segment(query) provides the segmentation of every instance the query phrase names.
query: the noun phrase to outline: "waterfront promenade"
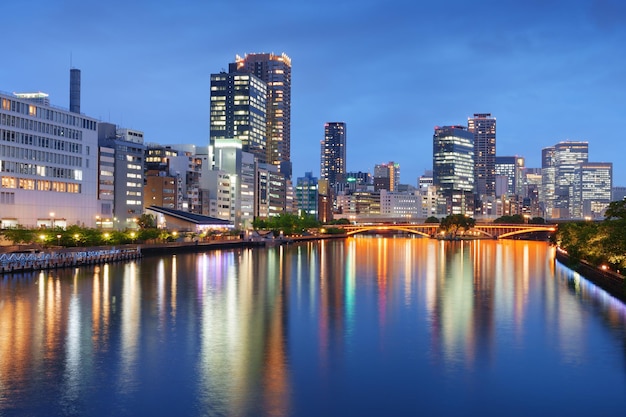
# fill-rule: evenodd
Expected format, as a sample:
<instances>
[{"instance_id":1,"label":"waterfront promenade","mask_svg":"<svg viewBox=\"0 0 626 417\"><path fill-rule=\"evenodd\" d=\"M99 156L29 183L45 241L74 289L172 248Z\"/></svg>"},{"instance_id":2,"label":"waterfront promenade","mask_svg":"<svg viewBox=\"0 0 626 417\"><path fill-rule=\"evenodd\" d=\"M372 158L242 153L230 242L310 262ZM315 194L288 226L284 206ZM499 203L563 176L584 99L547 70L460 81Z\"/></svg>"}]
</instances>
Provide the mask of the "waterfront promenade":
<instances>
[{"instance_id":1,"label":"waterfront promenade","mask_svg":"<svg viewBox=\"0 0 626 417\"><path fill-rule=\"evenodd\" d=\"M346 235L313 235L292 237L286 240L264 241L254 241L237 238L229 238L209 240L132 244L110 246L88 247L43 247L36 245L17 246L17 245L0 247L0 273L5 273L51 269L130 260L140 258L144 256L199 252L223 248L251 247L280 244L295 242L346 237Z\"/></svg>"}]
</instances>

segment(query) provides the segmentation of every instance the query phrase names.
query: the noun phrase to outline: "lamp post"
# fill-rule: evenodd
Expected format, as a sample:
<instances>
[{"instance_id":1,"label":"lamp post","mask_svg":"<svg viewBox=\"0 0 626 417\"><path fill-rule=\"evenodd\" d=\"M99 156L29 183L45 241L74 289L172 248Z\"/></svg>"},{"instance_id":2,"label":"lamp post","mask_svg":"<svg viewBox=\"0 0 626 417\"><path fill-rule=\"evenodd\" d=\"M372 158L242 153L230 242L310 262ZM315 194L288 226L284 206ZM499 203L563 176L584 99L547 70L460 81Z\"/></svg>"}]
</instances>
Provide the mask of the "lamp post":
<instances>
[{"instance_id":1,"label":"lamp post","mask_svg":"<svg viewBox=\"0 0 626 417\"><path fill-rule=\"evenodd\" d=\"M61 234L58 234L56 235L57 239L57 246L60 246L60 240L62 236Z\"/></svg>"}]
</instances>

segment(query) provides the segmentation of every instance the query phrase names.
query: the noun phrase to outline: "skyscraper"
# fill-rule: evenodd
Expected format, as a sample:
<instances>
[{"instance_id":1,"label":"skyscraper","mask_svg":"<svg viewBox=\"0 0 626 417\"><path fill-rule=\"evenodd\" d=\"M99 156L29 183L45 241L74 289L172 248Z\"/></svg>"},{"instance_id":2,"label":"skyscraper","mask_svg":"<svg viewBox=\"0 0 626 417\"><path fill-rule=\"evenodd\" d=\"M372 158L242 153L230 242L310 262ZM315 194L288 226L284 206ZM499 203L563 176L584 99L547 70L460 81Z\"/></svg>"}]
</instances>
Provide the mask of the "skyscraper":
<instances>
[{"instance_id":1,"label":"skyscraper","mask_svg":"<svg viewBox=\"0 0 626 417\"><path fill-rule=\"evenodd\" d=\"M588 162L588 142L565 141L542 150L542 186L540 198L545 204L546 218L582 218L583 203L582 198L582 189L580 169L581 165Z\"/></svg>"},{"instance_id":2,"label":"skyscraper","mask_svg":"<svg viewBox=\"0 0 626 417\"><path fill-rule=\"evenodd\" d=\"M587 218L602 219L606 208L612 200L612 163L594 163L588 162L580 164L577 170L579 189L582 206L582 217Z\"/></svg>"},{"instance_id":3,"label":"skyscraper","mask_svg":"<svg viewBox=\"0 0 626 417\"><path fill-rule=\"evenodd\" d=\"M433 184L438 187L439 193L445 200L446 214L464 214L473 212L474 170L474 134L462 126L446 126L435 128L433 139Z\"/></svg>"},{"instance_id":4,"label":"skyscraper","mask_svg":"<svg viewBox=\"0 0 626 417\"><path fill-rule=\"evenodd\" d=\"M324 138L321 142L321 164L320 175L321 179L328 180L329 186L334 191L338 183L344 181L344 176L346 172L346 124L343 122L330 122L325 124L324 129Z\"/></svg>"},{"instance_id":5,"label":"skyscraper","mask_svg":"<svg viewBox=\"0 0 626 417\"><path fill-rule=\"evenodd\" d=\"M236 55L236 61L229 65L229 73L246 73L254 75L267 84L266 129L267 135L266 162L275 165L286 177L291 179L290 138L291 104L291 60L285 53L278 55L271 53L246 54L243 58Z\"/></svg>"},{"instance_id":6,"label":"skyscraper","mask_svg":"<svg viewBox=\"0 0 626 417\"><path fill-rule=\"evenodd\" d=\"M474 173L475 193L479 201L486 197L495 197L495 166L496 144L496 119L489 113L476 113L472 118L468 118L468 129L474 136Z\"/></svg>"},{"instance_id":7,"label":"skyscraper","mask_svg":"<svg viewBox=\"0 0 626 417\"><path fill-rule=\"evenodd\" d=\"M241 141L244 152L251 152L262 163L266 162L267 152L266 120L267 88L266 83L252 74L222 73L211 75L210 120L210 143L213 148L216 140L224 139L235 139Z\"/></svg>"},{"instance_id":8,"label":"skyscraper","mask_svg":"<svg viewBox=\"0 0 626 417\"><path fill-rule=\"evenodd\" d=\"M400 164L392 162L380 164L376 164L374 170L374 180L375 190L379 190L384 189L390 191L397 191L397 188L400 183Z\"/></svg>"}]
</instances>

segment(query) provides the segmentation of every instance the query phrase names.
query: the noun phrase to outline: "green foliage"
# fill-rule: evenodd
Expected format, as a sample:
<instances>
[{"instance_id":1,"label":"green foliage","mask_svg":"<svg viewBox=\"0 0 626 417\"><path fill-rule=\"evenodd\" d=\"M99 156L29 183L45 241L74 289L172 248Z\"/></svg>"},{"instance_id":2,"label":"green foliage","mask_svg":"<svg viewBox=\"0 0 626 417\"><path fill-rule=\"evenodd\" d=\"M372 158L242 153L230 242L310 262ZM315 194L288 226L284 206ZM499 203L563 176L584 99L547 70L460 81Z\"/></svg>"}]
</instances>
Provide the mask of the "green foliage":
<instances>
[{"instance_id":1,"label":"green foliage","mask_svg":"<svg viewBox=\"0 0 626 417\"><path fill-rule=\"evenodd\" d=\"M516 214L511 216L507 215L496 218L493 222L493 223L502 224L524 224L525 220L523 216L518 214Z\"/></svg>"},{"instance_id":2,"label":"green foliage","mask_svg":"<svg viewBox=\"0 0 626 417\"><path fill-rule=\"evenodd\" d=\"M452 237L457 237L459 230L466 231L474 227L475 223L475 219L466 216L461 214L452 214L442 219L440 223L440 230L446 234Z\"/></svg>"},{"instance_id":3,"label":"green foliage","mask_svg":"<svg viewBox=\"0 0 626 417\"><path fill-rule=\"evenodd\" d=\"M341 218L339 219L334 219L332 220L327 224L332 225L348 225L350 224L350 220L346 218Z\"/></svg>"},{"instance_id":4,"label":"green foliage","mask_svg":"<svg viewBox=\"0 0 626 417\"><path fill-rule=\"evenodd\" d=\"M265 219L255 218L252 223L254 230L269 230L273 231L275 235L279 235L281 232L285 235L291 235L301 233L308 229L320 227L320 223L311 215L298 216L293 214L283 213L283 214Z\"/></svg>"},{"instance_id":5,"label":"green foliage","mask_svg":"<svg viewBox=\"0 0 626 417\"><path fill-rule=\"evenodd\" d=\"M27 244L32 242L37 239L36 235L36 231L32 229L26 229L19 227L17 228L5 229L1 231L1 232L5 239L17 245L22 244Z\"/></svg>"},{"instance_id":6,"label":"green foliage","mask_svg":"<svg viewBox=\"0 0 626 417\"><path fill-rule=\"evenodd\" d=\"M546 224L546 220L542 217L534 217L529 220L529 224Z\"/></svg>"},{"instance_id":7,"label":"green foliage","mask_svg":"<svg viewBox=\"0 0 626 417\"><path fill-rule=\"evenodd\" d=\"M626 200L621 200L619 201L615 201L610 203L606 210L605 215L606 220L616 219L620 219L625 220L626 218Z\"/></svg>"},{"instance_id":8,"label":"green foliage","mask_svg":"<svg viewBox=\"0 0 626 417\"><path fill-rule=\"evenodd\" d=\"M577 222L560 224L555 237L556 244L565 249L573 262L584 260L595 265L609 263L617 269L626 268L626 218L621 218L619 211L612 211L607 215L607 219L601 223L587 222ZM613 208L620 210L619 206Z\"/></svg>"},{"instance_id":9,"label":"green foliage","mask_svg":"<svg viewBox=\"0 0 626 417\"><path fill-rule=\"evenodd\" d=\"M436 224L440 223L440 219L434 216L429 216L425 221L425 223L434 223L432 224L438 223Z\"/></svg>"},{"instance_id":10,"label":"green foliage","mask_svg":"<svg viewBox=\"0 0 626 417\"><path fill-rule=\"evenodd\" d=\"M138 219L137 223L140 229L147 229L156 228L156 220L154 216L150 214L142 214Z\"/></svg>"}]
</instances>

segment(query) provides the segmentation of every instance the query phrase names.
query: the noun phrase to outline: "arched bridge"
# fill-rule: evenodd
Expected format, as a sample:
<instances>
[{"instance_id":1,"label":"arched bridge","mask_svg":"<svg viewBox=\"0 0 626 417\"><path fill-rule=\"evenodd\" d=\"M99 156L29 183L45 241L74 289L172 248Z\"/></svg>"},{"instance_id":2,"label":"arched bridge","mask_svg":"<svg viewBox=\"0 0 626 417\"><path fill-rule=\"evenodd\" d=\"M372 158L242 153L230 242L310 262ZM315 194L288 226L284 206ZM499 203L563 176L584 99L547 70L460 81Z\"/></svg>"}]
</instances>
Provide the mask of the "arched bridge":
<instances>
[{"instance_id":1,"label":"arched bridge","mask_svg":"<svg viewBox=\"0 0 626 417\"><path fill-rule=\"evenodd\" d=\"M475 227L465 232L459 229L458 236L491 238L500 239L521 235L534 232L554 232L558 225L542 224L505 224L483 223L477 223ZM439 225L435 223L414 224L408 223L406 224L378 224L346 225L340 226L349 236L360 233L375 232L403 232L416 234L427 237L435 237L439 232Z\"/></svg>"}]
</instances>

